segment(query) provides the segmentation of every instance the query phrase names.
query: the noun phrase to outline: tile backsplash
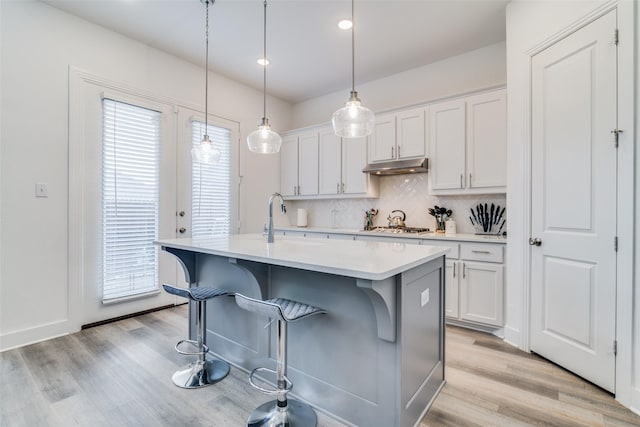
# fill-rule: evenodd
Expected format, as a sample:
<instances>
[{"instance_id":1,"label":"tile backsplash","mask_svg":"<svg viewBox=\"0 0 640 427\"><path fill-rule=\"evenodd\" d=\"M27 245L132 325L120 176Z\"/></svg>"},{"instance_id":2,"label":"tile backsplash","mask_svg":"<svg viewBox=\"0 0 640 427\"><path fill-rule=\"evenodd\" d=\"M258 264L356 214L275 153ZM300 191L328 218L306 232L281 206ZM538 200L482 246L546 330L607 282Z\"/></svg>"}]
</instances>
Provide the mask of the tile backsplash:
<instances>
[{"instance_id":1,"label":"tile backsplash","mask_svg":"<svg viewBox=\"0 0 640 427\"><path fill-rule=\"evenodd\" d=\"M363 229L365 220L365 212L372 208L378 209L380 213L375 217L374 226L388 226L387 218L393 210L400 209L406 213L406 225L413 227L427 227L435 231L436 223L435 218L428 213L428 209L435 205L442 206L452 210L452 217L456 223L457 233L474 233L474 228L469 220L470 208L474 208L479 203L494 203L503 207L506 205L506 194L450 196L432 196L428 194L428 174L413 174L409 175L384 176L380 178L380 198L358 199L335 199L292 201L287 201L288 217L292 226L296 224L296 208L305 208L308 212L308 227L345 228Z\"/></svg>"}]
</instances>

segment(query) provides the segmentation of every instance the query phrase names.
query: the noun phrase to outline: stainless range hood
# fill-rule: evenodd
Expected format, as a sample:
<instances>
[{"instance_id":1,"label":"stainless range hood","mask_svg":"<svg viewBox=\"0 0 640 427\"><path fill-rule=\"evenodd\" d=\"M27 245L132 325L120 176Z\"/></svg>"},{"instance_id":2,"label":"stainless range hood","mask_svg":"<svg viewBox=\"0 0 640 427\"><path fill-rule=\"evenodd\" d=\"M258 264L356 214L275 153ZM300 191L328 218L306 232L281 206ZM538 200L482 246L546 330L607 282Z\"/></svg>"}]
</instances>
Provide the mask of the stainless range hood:
<instances>
[{"instance_id":1,"label":"stainless range hood","mask_svg":"<svg viewBox=\"0 0 640 427\"><path fill-rule=\"evenodd\" d=\"M418 159L402 160L374 163L369 164L363 169L363 173L366 173L378 175L396 175L401 174L424 173L428 171L428 158L420 158Z\"/></svg>"}]
</instances>

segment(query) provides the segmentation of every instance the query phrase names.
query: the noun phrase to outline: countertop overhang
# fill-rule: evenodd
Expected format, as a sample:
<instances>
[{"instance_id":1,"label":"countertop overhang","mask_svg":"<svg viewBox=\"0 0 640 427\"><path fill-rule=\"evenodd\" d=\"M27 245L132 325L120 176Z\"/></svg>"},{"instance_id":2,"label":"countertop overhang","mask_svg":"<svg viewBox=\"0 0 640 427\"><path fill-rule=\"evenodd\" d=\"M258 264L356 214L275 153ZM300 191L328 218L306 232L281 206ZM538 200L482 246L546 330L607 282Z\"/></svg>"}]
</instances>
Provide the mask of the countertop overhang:
<instances>
[{"instance_id":1,"label":"countertop overhang","mask_svg":"<svg viewBox=\"0 0 640 427\"><path fill-rule=\"evenodd\" d=\"M259 234L240 234L235 235L195 238L162 239L154 242L160 246L190 251L301 269L340 275L369 280L383 280L418 266L443 255L450 251L447 247L417 245L393 242L375 241L313 239L291 236L276 236L275 243L266 243L266 236Z\"/></svg>"}]
</instances>

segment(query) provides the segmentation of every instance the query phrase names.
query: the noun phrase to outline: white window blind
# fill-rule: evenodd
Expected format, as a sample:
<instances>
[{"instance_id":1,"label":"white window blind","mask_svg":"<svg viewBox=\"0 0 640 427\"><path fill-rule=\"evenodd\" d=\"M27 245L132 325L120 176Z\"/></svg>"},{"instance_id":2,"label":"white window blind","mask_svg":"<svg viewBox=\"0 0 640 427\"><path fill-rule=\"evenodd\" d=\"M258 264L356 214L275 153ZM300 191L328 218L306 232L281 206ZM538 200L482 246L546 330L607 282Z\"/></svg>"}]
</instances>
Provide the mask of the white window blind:
<instances>
[{"instance_id":1,"label":"white window blind","mask_svg":"<svg viewBox=\"0 0 640 427\"><path fill-rule=\"evenodd\" d=\"M230 129L209 124L207 124L207 132L212 142L221 152L221 157L219 162L215 164L208 164L192 163L192 237L230 234L231 220L230 194L231 188L231 141L232 133ZM198 146L204 134L205 123L193 120L192 125L192 146Z\"/></svg>"},{"instance_id":2,"label":"white window blind","mask_svg":"<svg viewBox=\"0 0 640 427\"><path fill-rule=\"evenodd\" d=\"M160 122L160 112L108 99L103 99L103 143L102 182L103 282L103 301L128 297L157 290L158 250L153 243L158 234L159 198Z\"/></svg>"}]
</instances>

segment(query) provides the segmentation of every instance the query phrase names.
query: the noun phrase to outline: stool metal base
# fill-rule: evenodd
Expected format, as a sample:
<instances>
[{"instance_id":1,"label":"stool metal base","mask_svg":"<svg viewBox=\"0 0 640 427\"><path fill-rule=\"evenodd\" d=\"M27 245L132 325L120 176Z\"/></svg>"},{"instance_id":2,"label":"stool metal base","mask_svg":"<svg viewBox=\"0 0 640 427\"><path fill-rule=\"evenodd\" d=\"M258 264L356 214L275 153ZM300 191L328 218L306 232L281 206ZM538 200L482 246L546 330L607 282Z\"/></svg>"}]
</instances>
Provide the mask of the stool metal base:
<instances>
[{"instance_id":1,"label":"stool metal base","mask_svg":"<svg viewBox=\"0 0 640 427\"><path fill-rule=\"evenodd\" d=\"M247 427L315 427L317 423L317 416L314 410L307 404L291 399L287 399L287 407L283 408L277 407L277 400L270 401L256 408L249 417L247 423Z\"/></svg>"},{"instance_id":2,"label":"stool metal base","mask_svg":"<svg viewBox=\"0 0 640 427\"><path fill-rule=\"evenodd\" d=\"M221 380L227 376L230 370L229 364L223 361L217 360L209 360L203 361L197 360L174 373L172 379L175 385L182 388L192 389L204 387L215 383Z\"/></svg>"}]
</instances>

